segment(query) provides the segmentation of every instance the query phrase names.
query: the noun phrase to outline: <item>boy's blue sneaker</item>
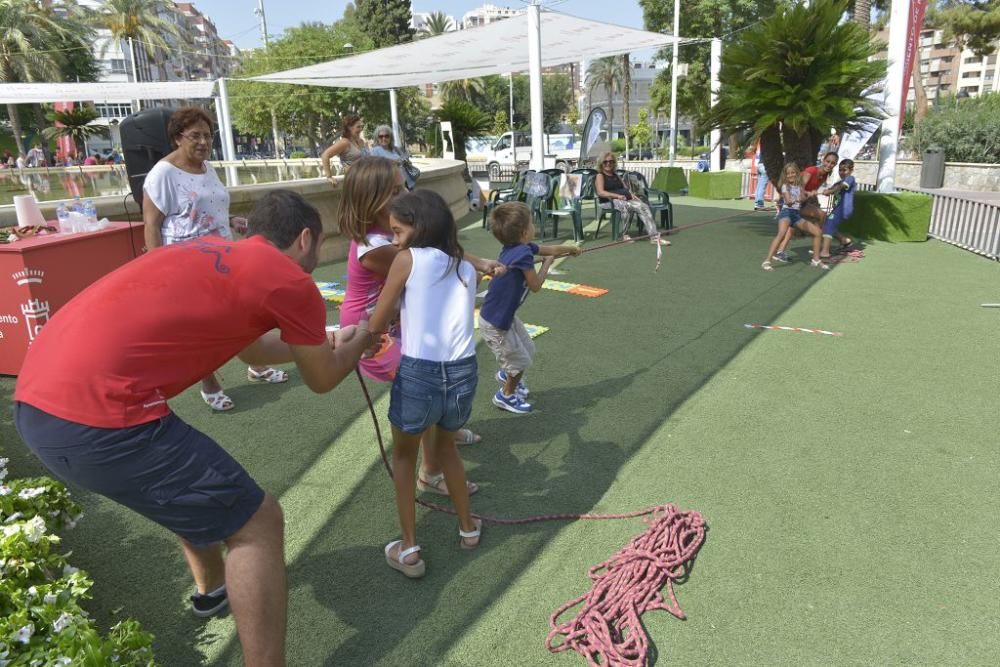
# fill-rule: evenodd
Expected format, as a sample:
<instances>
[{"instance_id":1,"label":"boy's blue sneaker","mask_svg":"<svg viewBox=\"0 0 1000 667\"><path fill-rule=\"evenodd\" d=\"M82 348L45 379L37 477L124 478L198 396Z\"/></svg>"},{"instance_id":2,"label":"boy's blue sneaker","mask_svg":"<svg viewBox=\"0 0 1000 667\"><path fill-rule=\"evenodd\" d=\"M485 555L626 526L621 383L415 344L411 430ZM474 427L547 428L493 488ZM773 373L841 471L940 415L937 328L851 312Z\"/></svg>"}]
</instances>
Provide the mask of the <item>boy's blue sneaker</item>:
<instances>
[{"instance_id":1,"label":"boy's blue sneaker","mask_svg":"<svg viewBox=\"0 0 1000 667\"><path fill-rule=\"evenodd\" d=\"M518 383L516 390L517 394L523 398L528 396L530 392L523 380ZM499 369L496 375L496 380L502 384L506 384L507 380L507 372L503 369Z\"/></svg>"},{"instance_id":2,"label":"boy's blue sneaker","mask_svg":"<svg viewBox=\"0 0 1000 667\"><path fill-rule=\"evenodd\" d=\"M511 396L505 395L502 390L498 390L494 395L492 400L493 404L498 407L517 414L529 414L532 410L532 406L524 401L523 397L516 393Z\"/></svg>"},{"instance_id":3,"label":"boy's blue sneaker","mask_svg":"<svg viewBox=\"0 0 1000 667\"><path fill-rule=\"evenodd\" d=\"M772 260L782 263L789 263L792 259L785 251L781 251L776 253L772 258Z\"/></svg>"}]
</instances>

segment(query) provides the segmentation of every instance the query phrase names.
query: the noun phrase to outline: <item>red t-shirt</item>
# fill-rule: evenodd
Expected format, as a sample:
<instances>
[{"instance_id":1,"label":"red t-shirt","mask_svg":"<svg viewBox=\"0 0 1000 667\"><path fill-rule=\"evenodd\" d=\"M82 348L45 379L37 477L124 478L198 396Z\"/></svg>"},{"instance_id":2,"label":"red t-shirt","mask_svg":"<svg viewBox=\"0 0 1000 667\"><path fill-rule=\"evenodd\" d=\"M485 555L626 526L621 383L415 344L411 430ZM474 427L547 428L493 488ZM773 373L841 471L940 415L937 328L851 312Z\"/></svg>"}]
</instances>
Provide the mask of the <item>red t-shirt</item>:
<instances>
[{"instance_id":1,"label":"red t-shirt","mask_svg":"<svg viewBox=\"0 0 1000 667\"><path fill-rule=\"evenodd\" d=\"M107 275L75 297L45 325L27 353L17 384L14 398L63 419L94 427L121 428L151 421L170 413L166 402L231 359L261 335L277 327L283 341L291 345L318 345L326 342L326 307L309 273L260 236L237 242L209 236L156 249Z\"/></svg>"},{"instance_id":2,"label":"red t-shirt","mask_svg":"<svg viewBox=\"0 0 1000 667\"><path fill-rule=\"evenodd\" d=\"M817 166L809 166L801 172L809 177L804 187L806 191L813 192L818 190L826 181L829 175Z\"/></svg>"}]
</instances>

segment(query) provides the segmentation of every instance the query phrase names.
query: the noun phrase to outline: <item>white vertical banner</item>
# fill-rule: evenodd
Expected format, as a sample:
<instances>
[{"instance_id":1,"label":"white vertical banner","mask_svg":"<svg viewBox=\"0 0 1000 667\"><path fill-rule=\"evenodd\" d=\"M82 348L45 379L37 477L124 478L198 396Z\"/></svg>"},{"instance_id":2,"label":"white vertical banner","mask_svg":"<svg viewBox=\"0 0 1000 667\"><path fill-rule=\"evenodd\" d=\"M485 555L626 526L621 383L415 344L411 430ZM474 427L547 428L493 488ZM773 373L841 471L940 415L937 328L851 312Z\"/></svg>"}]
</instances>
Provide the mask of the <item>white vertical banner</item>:
<instances>
[{"instance_id":1,"label":"white vertical banner","mask_svg":"<svg viewBox=\"0 0 1000 667\"><path fill-rule=\"evenodd\" d=\"M722 43L720 39L714 38L711 42L710 69L710 104L713 108L717 104L720 86L719 78L721 69ZM710 133L711 156L710 167L711 171L720 171L722 167L721 160L721 131L714 129Z\"/></svg>"},{"instance_id":2,"label":"white vertical banner","mask_svg":"<svg viewBox=\"0 0 1000 667\"><path fill-rule=\"evenodd\" d=\"M893 2L890 9L888 55L889 66L887 74L885 108L886 117L881 124L881 136L879 146L879 166L877 178L877 191L890 193L895 192L895 176L900 118L905 99L906 90L903 85L903 73L906 56L910 3Z\"/></svg>"}]
</instances>

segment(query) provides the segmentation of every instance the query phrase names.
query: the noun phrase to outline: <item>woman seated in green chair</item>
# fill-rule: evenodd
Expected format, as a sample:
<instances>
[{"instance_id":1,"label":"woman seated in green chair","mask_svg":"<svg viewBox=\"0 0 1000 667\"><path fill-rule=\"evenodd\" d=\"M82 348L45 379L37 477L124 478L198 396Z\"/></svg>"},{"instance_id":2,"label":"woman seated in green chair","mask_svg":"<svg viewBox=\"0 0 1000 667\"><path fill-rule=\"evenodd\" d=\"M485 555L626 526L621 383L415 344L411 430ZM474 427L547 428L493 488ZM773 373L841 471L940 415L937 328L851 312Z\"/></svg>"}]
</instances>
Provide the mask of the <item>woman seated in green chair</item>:
<instances>
[{"instance_id":1,"label":"woman seated in green chair","mask_svg":"<svg viewBox=\"0 0 1000 667\"><path fill-rule=\"evenodd\" d=\"M595 180L595 191L602 205L609 205L622 215L623 220L627 220L627 215L634 214L638 216L646 230L651 244L671 245L670 240L662 239L654 221L652 212L647 204L634 195L630 191L616 171L616 158L612 152L606 152L600 156L598 164L598 173ZM628 239L627 234L622 237Z\"/></svg>"}]
</instances>

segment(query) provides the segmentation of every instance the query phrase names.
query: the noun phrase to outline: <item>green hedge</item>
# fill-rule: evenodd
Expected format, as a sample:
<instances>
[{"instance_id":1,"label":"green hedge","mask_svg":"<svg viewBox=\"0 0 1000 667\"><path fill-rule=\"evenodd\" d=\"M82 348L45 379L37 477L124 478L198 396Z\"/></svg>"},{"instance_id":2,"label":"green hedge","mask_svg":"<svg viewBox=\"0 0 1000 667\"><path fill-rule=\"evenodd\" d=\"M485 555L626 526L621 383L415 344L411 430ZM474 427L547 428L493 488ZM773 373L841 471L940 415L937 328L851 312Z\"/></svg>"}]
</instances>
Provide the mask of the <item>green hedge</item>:
<instances>
[{"instance_id":1,"label":"green hedge","mask_svg":"<svg viewBox=\"0 0 1000 667\"><path fill-rule=\"evenodd\" d=\"M901 192L890 194L871 192L858 192L855 196L855 203L853 215L839 227L840 231L848 235L877 240L894 242L903 241L926 241L930 223L932 198L925 194Z\"/></svg>"},{"instance_id":2,"label":"green hedge","mask_svg":"<svg viewBox=\"0 0 1000 667\"><path fill-rule=\"evenodd\" d=\"M65 527L72 528L82 514L61 483L45 477L14 479L5 484L7 459L0 458L0 665L64 665L134 667L152 667L155 663L152 648L152 636L131 619L119 622L103 638L80 603L89 598L93 582L86 573L69 565L66 554L59 552L60 538L54 531Z\"/></svg>"},{"instance_id":3,"label":"green hedge","mask_svg":"<svg viewBox=\"0 0 1000 667\"><path fill-rule=\"evenodd\" d=\"M710 199L738 199L741 195L742 175L738 172L691 172L690 179L689 196Z\"/></svg>"},{"instance_id":4,"label":"green hedge","mask_svg":"<svg viewBox=\"0 0 1000 667\"><path fill-rule=\"evenodd\" d=\"M662 167L658 169L651 186L654 189L673 194L681 192L688 189L688 183L682 168L678 167Z\"/></svg>"}]
</instances>

